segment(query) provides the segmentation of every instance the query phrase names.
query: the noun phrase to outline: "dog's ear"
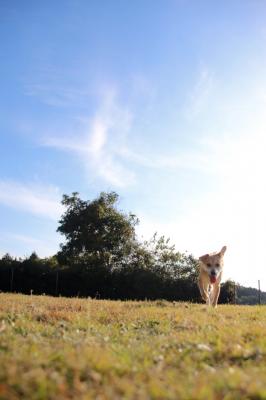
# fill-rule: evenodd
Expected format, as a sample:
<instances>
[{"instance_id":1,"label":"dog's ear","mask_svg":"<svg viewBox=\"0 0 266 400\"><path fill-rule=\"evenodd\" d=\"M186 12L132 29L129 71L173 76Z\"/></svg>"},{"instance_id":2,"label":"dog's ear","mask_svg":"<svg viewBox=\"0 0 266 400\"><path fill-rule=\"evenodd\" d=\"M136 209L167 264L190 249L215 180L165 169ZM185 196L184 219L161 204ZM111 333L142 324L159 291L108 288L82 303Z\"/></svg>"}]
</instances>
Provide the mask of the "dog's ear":
<instances>
[{"instance_id":1,"label":"dog's ear","mask_svg":"<svg viewBox=\"0 0 266 400\"><path fill-rule=\"evenodd\" d=\"M220 255L223 256L226 251L227 247L225 246L223 246L220 252Z\"/></svg>"},{"instance_id":2,"label":"dog's ear","mask_svg":"<svg viewBox=\"0 0 266 400\"><path fill-rule=\"evenodd\" d=\"M209 254L206 254L204 255L200 257L199 256L199 260L203 262L204 263L208 260L209 256Z\"/></svg>"}]
</instances>

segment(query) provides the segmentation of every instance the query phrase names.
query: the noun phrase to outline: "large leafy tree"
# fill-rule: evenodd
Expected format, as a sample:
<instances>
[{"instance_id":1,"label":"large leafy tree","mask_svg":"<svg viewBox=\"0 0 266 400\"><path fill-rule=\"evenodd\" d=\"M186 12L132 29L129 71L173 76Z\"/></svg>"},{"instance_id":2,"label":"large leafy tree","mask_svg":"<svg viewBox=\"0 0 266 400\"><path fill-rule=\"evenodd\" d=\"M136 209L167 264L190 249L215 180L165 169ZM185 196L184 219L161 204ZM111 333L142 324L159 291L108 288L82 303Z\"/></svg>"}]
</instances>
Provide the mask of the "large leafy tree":
<instances>
[{"instance_id":1,"label":"large leafy tree","mask_svg":"<svg viewBox=\"0 0 266 400\"><path fill-rule=\"evenodd\" d=\"M71 260L72 263L76 261L85 260L91 260L94 264L97 262L111 265L122 257L130 254L131 247L135 241L135 227L138 221L135 215L123 213L117 209L118 195L114 192L107 193L103 192L93 201L86 200L82 200L76 191L69 196L64 194L62 202L66 209L59 222L58 231L66 237L66 242L61 245L61 250L59 253L59 259L64 260Z\"/></svg>"}]
</instances>

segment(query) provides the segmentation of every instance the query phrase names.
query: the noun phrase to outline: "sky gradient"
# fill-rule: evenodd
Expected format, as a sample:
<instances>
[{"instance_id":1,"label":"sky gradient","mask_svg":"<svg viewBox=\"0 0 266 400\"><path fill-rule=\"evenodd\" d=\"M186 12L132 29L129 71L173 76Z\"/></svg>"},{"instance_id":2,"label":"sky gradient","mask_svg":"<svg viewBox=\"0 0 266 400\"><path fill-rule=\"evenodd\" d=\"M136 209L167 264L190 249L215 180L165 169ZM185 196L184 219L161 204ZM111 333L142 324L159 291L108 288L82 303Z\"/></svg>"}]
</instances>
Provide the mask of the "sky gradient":
<instances>
[{"instance_id":1,"label":"sky gradient","mask_svg":"<svg viewBox=\"0 0 266 400\"><path fill-rule=\"evenodd\" d=\"M0 110L0 255L8 252L17 256L29 255L35 249L40 256L55 254L62 239L56 232L57 222L62 212L60 201L63 193L79 192L83 198L92 199L102 191L115 190L120 196L119 208L136 213L140 217L139 237L150 238L155 231L170 238L178 250L198 256L228 246L225 258L225 278L231 278L242 284L256 287L258 278L266 291L266 264L263 257L266 241L266 73L266 2L259 0L225 1L221 2L184 0L150 1L102 1L70 0L53 2L11 1L0 0L1 85Z\"/></svg>"}]
</instances>

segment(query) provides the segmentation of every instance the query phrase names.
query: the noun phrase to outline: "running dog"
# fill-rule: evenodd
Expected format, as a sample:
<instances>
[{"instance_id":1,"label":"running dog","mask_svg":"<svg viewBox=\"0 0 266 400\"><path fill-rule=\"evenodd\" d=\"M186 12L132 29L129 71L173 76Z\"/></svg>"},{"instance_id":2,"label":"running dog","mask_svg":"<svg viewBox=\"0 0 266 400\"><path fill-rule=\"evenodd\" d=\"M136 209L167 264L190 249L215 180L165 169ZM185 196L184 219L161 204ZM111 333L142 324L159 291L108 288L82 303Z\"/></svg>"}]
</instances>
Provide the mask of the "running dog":
<instances>
[{"instance_id":1,"label":"running dog","mask_svg":"<svg viewBox=\"0 0 266 400\"><path fill-rule=\"evenodd\" d=\"M216 308L220 292L220 283L221 281L224 262L224 254L226 250L226 245L220 250L222 251L204 255L199 258L199 279L198 284L201 296L207 305L211 305Z\"/></svg>"}]
</instances>

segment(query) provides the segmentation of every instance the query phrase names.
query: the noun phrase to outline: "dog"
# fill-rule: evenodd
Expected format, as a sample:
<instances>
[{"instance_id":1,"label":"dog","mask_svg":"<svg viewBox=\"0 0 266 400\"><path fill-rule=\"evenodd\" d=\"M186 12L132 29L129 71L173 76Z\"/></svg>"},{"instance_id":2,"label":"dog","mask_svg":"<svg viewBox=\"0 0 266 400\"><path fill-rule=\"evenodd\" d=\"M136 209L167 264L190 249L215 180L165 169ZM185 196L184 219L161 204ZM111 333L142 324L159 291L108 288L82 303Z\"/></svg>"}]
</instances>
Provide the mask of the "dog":
<instances>
[{"instance_id":1,"label":"dog","mask_svg":"<svg viewBox=\"0 0 266 400\"><path fill-rule=\"evenodd\" d=\"M220 252L210 253L212 254L206 254L200 257L199 258L199 277L198 284L201 296L207 305L211 305L216 308L220 292L220 285L222 276L224 261L224 255L226 251L226 246L223 246Z\"/></svg>"}]
</instances>

